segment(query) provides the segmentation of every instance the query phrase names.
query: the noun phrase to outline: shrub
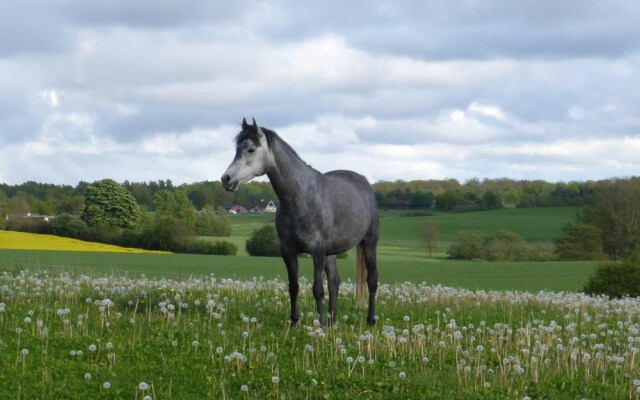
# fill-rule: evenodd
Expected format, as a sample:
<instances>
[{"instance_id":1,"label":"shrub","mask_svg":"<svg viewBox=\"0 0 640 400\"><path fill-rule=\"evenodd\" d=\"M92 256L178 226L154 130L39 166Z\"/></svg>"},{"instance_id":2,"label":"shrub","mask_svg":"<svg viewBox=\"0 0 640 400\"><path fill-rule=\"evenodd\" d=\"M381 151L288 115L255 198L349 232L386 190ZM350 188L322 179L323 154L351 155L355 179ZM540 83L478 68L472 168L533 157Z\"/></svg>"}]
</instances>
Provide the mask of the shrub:
<instances>
[{"instance_id":1,"label":"shrub","mask_svg":"<svg viewBox=\"0 0 640 400\"><path fill-rule=\"evenodd\" d=\"M193 235L192 229L183 221L172 217L160 216L156 216L154 222L146 229L142 233L141 246L146 249L179 252L184 252L187 247L188 238Z\"/></svg>"},{"instance_id":2,"label":"shrub","mask_svg":"<svg viewBox=\"0 0 640 400\"><path fill-rule=\"evenodd\" d=\"M448 253L451 258L471 260L474 259L480 259L492 261L520 261L539 260L541 256L533 252L542 253L550 251L542 249L540 243L533 248L518 234L500 229L495 235L488 236L481 232L477 231L463 231L458 234L455 240L449 248Z\"/></svg>"},{"instance_id":3,"label":"shrub","mask_svg":"<svg viewBox=\"0 0 640 400\"><path fill-rule=\"evenodd\" d=\"M238 249L236 245L230 242L224 241L219 241L213 242L205 240L194 240L187 243L186 252L191 253L198 254L221 255L236 255Z\"/></svg>"},{"instance_id":4,"label":"shrub","mask_svg":"<svg viewBox=\"0 0 640 400\"><path fill-rule=\"evenodd\" d=\"M246 249L250 256L280 256L279 241L274 224L268 224L254 231L246 242Z\"/></svg>"},{"instance_id":5,"label":"shrub","mask_svg":"<svg viewBox=\"0 0 640 400\"><path fill-rule=\"evenodd\" d=\"M483 257L483 248L486 237L481 231L460 231L457 235L455 240L449 248L448 253L452 259L478 259Z\"/></svg>"},{"instance_id":6,"label":"shrub","mask_svg":"<svg viewBox=\"0 0 640 400\"><path fill-rule=\"evenodd\" d=\"M53 218L49 224L50 228L52 234L59 236L75 238L81 238L86 237L88 228L86 223L80 219L65 213Z\"/></svg>"},{"instance_id":7,"label":"shrub","mask_svg":"<svg viewBox=\"0 0 640 400\"><path fill-rule=\"evenodd\" d=\"M486 238L484 245L483 258L492 261L527 261L529 258L529 247L522 237L512 232L500 230L494 236Z\"/></svg>"},{"instance_id":8,"label":"shrub","mask_svg":"<svg viewBox=\"0 0 640 400\"><path fill-rule=\"evenodd\" d=\"M616 298L627 296L635 297L640 296L640 260L631 258L621 262L608 262L599 264L594 272L589 278L583 289L585 293L594 295L601 294Z\"/></svg>"}]
</instances>

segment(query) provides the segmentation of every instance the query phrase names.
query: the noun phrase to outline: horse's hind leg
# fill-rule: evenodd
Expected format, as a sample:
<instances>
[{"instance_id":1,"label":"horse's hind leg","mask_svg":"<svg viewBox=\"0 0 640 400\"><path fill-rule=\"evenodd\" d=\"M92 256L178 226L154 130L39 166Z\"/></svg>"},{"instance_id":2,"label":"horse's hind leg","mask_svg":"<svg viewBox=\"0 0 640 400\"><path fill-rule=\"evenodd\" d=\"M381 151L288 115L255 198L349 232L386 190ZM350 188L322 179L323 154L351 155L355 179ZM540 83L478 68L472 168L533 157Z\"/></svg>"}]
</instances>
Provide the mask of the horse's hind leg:
<instances>
[{"instance_id":1,"label":"horse's hind leg","mask_svg":"<svg viewBox=\"0 0 640 400\"><path fill-rule=\"evenodd\" d=\"M321 251L316 251L312 254L314 267L314 275L312 291L316 302L316 306L317 314L320 324L324 325L325 316L323 314L323 300L324 296L323 279L322 274L325 269L327 258L325 254L324 249Z\"/></svg>"},{"instance_id":2,"label":"horse's hind leg","mask_svg":"<svg viewBox=\"0 0 640 400\"><path fill-rule=\"evenodd\" d=\"M340 280L337 269L336 256L335 255L331 256L327 256L325 266L325 272L327 276L328 283L329 301L329 315L327 323L328 325L332 325L336 321L337 311L337 301L338 291Z\"/></svg>"},{"instance_id":3,"label":"horse's hind leg","mask_svg":"<svg viewBox=\"0 0 640 400\"><path fill-rule=\"evenodd\" d=\"M368 314L367 321L368 325L375 325L375 302L378 283L377 256L376 258L377 237L374 237L370 240L364 239L361 244L363 250L367 272L367 284L369 293Z\"/></svg>"}]
</instances>

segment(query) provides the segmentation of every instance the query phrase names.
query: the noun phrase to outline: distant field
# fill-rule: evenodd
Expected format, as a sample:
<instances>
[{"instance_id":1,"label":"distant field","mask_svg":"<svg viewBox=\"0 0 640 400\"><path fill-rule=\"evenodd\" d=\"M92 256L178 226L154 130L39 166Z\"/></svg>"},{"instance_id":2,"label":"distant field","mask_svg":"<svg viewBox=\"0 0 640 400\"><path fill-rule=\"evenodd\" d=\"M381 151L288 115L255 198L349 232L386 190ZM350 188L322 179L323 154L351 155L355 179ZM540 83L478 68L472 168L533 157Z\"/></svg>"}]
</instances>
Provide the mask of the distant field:
<instances>
[{"instance_id":1,"label":"distant field","mask_svg":"<svg viewBox=\"0 0 640 400\"><path fill-rule=\"evenodd\" d=\"M454 214L450 213L436 213L432 216L424 217L411 217L401 216L408 211L382 211L380 220L381 224L381 242L386 243L393 243L414 246L419 244L418 238L421 224L428 219L434 222L439 232L438 241L447 242L454 240L457 233L464 230L476 230L491 234L499 230L507 230L521 235L528 242L545 241L554 241L561 235L563 226L572 219L579 209L575 208L554 208L508 209Z\"/></svg>"}]
</instances>

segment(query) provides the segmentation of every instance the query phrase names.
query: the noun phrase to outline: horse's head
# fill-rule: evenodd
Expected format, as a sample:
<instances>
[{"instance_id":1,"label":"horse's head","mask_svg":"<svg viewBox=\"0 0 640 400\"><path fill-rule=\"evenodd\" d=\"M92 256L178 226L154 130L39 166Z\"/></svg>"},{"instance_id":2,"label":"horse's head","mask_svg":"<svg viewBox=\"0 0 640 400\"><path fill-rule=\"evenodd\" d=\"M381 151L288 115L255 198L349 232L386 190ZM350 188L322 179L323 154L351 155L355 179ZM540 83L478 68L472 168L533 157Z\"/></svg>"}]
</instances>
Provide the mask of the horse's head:
<instances>
[{"instance_id":1,"label":"horse's head","mask_svg":"<svg viewBox=\"0 0 640 400\"><path fill-rule=\"evenodd\" d=\"M253 118L253 124L249 125L245 119L243 119L242 126L242 130L236 137L236 153L233 160L221 178L221 181L225 189L229 191L235 191L241 183L248 181L254 177L264 175L270 162L271 157L269 148L265 134Z\"/></svg>"}]
</instances>

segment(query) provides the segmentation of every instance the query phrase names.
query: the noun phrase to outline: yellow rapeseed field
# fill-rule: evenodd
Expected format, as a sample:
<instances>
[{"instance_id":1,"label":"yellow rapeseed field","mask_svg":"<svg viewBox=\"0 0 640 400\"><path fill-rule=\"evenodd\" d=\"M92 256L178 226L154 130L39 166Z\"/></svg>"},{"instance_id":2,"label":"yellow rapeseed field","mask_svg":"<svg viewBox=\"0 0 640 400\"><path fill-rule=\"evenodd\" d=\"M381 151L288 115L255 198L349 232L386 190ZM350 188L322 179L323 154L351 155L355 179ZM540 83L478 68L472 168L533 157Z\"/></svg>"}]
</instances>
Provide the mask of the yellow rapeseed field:
<instances>
[{"instance_id":1,"label":"yellow rapeseed field","mask_svg":"<svg viewBox=\"0 0 640 400\"><path fill-rule=\"evenodd\" d=\"M0 230L0 249L31 250L52 250L75 251L102 252L126 252L137 253L150 252L145 250L132 248L128 248L99 243L81 241L81 240L60 237L52 235L34 234L29 233Z\"/></svg>"}]
</instances>

